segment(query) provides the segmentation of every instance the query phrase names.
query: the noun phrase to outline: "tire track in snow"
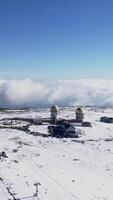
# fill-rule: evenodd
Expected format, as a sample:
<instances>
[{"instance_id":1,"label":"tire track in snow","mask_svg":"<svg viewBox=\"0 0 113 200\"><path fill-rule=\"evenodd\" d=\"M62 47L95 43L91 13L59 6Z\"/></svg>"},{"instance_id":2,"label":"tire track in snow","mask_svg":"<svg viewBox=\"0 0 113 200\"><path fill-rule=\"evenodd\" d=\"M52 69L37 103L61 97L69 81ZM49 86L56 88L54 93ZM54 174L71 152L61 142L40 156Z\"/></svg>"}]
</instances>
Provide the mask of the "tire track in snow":
<instances>
[{"instance_id":1,"label":"tire track in snow","mask_svg":"<svg viewBox=\"0 0 113 200\"><path fill-rule=\"evenodd\" d=\"M5 185L3 186L2 182L0 185L0 198L1 196L3 200L5 200L9 199L9 196L6 190Z\"/></svg>"},{"instance_id":2,"label":"tire track in snow","mask_svg":"<svg viewBox=\"0 0 113 200\"><path fill-rule=\"evenodd\" d=\"M59 200L65 199L66 200L80 200L76 195L69 191L67 191L67 190L64 186L57 182L56 181L52 176L45 171L39 168L38 169L38 170L35 169L33 165L29 162L28 163L26 167L28 170L29 171L33 170L32 171L36 179L37 174L36 176L37 173L40 178L40 180L45 182L46 184L47 182L47 185L45 185L46 188L48 184L49 185L49 187L52 191L52 194L54 191L54 195L55 193L57 197L56 200L60 199ZM57 193L55 192L58 191Z\"/></svg>"}]
</instances>

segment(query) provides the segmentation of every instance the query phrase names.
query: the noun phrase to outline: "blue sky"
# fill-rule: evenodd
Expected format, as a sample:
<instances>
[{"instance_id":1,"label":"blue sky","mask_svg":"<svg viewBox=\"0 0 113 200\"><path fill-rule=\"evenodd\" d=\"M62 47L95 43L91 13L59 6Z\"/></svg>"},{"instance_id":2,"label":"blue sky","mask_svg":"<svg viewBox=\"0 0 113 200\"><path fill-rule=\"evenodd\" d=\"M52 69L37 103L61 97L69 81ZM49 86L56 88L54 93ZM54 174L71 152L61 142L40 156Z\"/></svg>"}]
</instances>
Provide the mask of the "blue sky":
<instances>
[{"instance_id":1,"label":"blue sky","mask_svg":"<svg viewBox=\"0 0 113 200\"><path fill-rule=\"evenodd\" d=\"M65 79L82 79L86 78L103 79L113 79L113 0L38 0L0 0L0 79L27 78L42 80Z\"/></svg>"}]
</instances>

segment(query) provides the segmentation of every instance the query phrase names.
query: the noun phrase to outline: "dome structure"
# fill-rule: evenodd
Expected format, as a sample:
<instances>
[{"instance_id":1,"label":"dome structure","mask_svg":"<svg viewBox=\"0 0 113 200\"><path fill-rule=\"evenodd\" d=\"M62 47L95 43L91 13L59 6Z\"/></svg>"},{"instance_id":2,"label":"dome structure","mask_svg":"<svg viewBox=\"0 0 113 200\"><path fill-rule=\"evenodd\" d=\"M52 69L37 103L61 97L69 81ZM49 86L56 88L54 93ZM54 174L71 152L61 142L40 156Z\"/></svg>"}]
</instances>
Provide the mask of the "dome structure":
<instances>
[{"instance_id":1,"label":"dome structure","mask_svg":"<svg viewBox=\"0 0 113 200\"><path fill-rule=\"evenodd\" d=\"M59 109L58 106L54 105L52 106L51 107L51 112L58 112Z\"/></svg>"}]
</instances>

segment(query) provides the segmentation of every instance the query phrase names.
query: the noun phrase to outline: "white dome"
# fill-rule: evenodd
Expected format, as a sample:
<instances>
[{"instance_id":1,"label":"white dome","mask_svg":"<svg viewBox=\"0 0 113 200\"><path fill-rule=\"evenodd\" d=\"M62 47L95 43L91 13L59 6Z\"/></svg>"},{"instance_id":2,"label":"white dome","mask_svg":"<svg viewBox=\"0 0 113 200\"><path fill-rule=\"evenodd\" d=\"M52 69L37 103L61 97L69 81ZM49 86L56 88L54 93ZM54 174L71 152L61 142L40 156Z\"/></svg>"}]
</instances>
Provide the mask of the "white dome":
<instances>
[{"instance_id":1,"label":"white dome","mask_svg":"<svg viewBox=\"0 0 113 200\"><path fill-rule=\"evenodd\" d=\"M51 107L51 112L58 112L59 109L58 106L54 105Z\"/></svg>"},{"instance_id":2,"label":"white dome","mask_svg":"<svg viewBox=\"0 0 113 200\"><path fill-rule=\"evenodd\" d=\"M76 110L76 114L81 114L79 115L83 114L83 110L81 108L77 108Z\"/></svg>"}]
</instances>

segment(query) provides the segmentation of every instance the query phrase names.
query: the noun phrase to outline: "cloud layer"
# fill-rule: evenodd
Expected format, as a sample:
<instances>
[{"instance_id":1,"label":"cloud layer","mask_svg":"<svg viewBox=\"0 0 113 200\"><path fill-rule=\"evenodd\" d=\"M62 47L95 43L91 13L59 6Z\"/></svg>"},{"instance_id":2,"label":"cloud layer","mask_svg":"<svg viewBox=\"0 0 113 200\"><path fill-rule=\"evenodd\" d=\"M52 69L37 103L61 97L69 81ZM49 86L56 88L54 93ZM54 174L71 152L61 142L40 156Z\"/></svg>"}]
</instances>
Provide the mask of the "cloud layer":
<instances>
[{"instance_id":1,"label":"cloud layer","mask_svg":"<svg viewBox=\"0 0 113 200\"><path fill-rule=\"evenodd\" d=\"M45 106L49 106L53 104L56 104L60 106L86 105L101 106L113 106L113 81L103 80L70 80L50 82L39 82L33 81L29 79L22 80L18 80L14 79L16 80L0 80L0 107L14 108L21 107L19 108L26 107L34 107Z\"/></svg>"}]
</instances>

